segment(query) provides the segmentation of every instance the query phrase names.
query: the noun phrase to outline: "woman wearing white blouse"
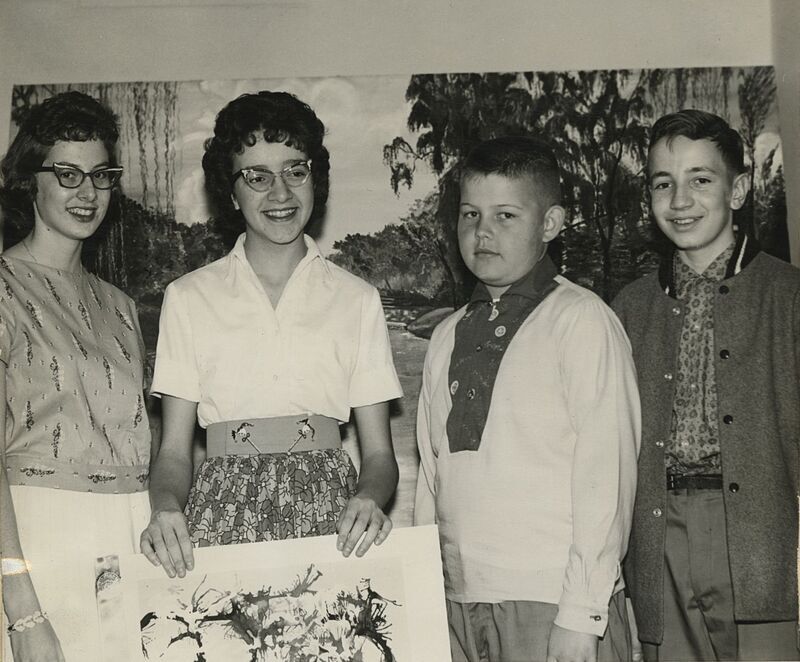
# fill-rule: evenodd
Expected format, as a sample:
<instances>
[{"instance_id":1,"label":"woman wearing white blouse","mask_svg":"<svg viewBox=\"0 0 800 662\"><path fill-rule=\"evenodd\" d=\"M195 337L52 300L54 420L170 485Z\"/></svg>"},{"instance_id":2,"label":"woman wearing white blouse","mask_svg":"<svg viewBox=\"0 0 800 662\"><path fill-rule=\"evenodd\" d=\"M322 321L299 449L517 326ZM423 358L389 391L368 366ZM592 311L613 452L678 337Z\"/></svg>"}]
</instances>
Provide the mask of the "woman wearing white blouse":
<instances>
[{"instance_id":1,"label":"woman wearing white blouse","mask_svg":"<svg viewBox=\"0 0 800 662\"><path fill-rule=\"evenodd\" d=\"M220 112L203 160L208 192L220 211L246 226L229 255L173 282L165 292L152 391L163 397L163 445L152 467L151 492L152 518L141 537L142 551L171 576L183 576L193 565L192 547L339 533L336 546L345 554L364 554L371 544L380 544L388 536L392 523L382 510L396 488L397 473L388 420L388 401L401 395L378 293L375 288L324 259L313 240L303 233L308 222L323 212L328 192L329 155L322 143L324 127L310 108L288 93L264 91L235 98ZM360 477L342 447L337 423L348 420L353 409L362 458ZM191 445L196 420L207 429L208 456L192 479Z\"/></svg>"}]
</instances>

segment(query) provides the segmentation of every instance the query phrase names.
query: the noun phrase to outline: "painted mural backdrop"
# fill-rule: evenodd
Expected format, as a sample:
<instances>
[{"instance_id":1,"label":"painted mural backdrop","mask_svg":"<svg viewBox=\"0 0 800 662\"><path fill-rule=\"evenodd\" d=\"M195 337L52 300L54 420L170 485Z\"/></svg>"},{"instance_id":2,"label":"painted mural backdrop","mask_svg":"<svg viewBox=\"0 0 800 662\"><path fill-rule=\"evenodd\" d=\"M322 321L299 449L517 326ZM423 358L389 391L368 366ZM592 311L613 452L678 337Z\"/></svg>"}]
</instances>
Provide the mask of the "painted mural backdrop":
<instances>
[{"instance_id":1,"label":"painted mural backdrop","mask_svg":"<svg viewBox=\"0 0 800 662\"><path fill-rule=\"evenodd\" d=\"M551 252L566 276L609 299L627 282L654 269L661 242L648 215L644 174L648 130L659 115L686 107L705 109L723 116L742 134L751 171L752 201L736 222L751 223L766 250L788 260L783 170L774 74L772 67L441 74L402 76L174 82L90 83L15 86L13 96L11 135L32 105L65 89L80 89L105 101L119 115L122 132L120 153L125 172L120 193L102 235L86 254L88 265L129 293L137 301L151 358L163 290L169 281L224 254L230 242L223 220L213 216L205 200L201 162L204 140L211 135L215 114L230 100L244 92L268 89L291 91L314 108L327 127L326 144L331 153L331 197L323 224L313 229L324 253L336 262L374 284L381 292L389 320L395 356L406 394L393 424L398 451L409 453L398 501L409 500L415 472L413 425L420 370L430 324L413 322L429 311L462 304L473 286L458 254L455 234L458 162L479 140L506 134L535 133L552 142L562 164L569 222ZM13 218L5 228L7 242L15 239Z\"/></svg>"}]
</instances>

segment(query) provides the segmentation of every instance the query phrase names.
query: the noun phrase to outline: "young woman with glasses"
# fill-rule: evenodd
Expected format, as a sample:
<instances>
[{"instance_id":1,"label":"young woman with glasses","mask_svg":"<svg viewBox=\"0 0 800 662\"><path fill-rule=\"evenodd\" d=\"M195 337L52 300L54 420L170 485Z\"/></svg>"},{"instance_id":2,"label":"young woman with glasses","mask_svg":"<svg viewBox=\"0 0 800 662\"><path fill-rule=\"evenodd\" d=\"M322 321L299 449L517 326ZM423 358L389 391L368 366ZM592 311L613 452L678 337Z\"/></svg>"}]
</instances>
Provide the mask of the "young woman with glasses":
<instances>
[{"instance_id":1,"label":"young woman with glasses","mask_svg":"<svg viewBox=\"0 0 800 662\"><path fill-rule=\"evenodd\" d=\"M151 487L152 520L140 539L143 553L170 576L182 576L193 567L192 546L230 544L338 533L337 546L344 555L365 553L371 544L380 544L388 536L392 521L382 512L398 481L389 425L388 401L401 396L378 290L326 260L313 240L304 231L308 223L322 214L328 195L329 153L323 145L324 126L309 107L288 93L264 91L235 98L219 114L203 159L207 190L219 213L245 226L229 255L171 283L166 290L160 324L153 389L163 400L163 442L153 468ZM359 477L341 444L339 426L353 410L362 458ZM192 442L196 421L206 429L207 457L193 477Z\"/></svg>"},{"instance_id":2,"label":"young woman with glasses","mask_svg":"<svg viewBox=\"0 0 800 662\"><path fill-rule=\"evenodd\" d=\"M92 97L73 91L52 97L30 111L0 165L4 212L30 221L30 232L0 256L0 428L4 432L0 486L0 540L2 544L3 598L14 662L97 659L101 647L96 615L94 560L99 555L137 551L137 535L149 518L147 487L151 435L143 398L143 345L133 301L115 287L87 272L81 264L81 246L102 224L121 171L114 156L118 133L115 115Z\"/></svg>"}]
</instances>

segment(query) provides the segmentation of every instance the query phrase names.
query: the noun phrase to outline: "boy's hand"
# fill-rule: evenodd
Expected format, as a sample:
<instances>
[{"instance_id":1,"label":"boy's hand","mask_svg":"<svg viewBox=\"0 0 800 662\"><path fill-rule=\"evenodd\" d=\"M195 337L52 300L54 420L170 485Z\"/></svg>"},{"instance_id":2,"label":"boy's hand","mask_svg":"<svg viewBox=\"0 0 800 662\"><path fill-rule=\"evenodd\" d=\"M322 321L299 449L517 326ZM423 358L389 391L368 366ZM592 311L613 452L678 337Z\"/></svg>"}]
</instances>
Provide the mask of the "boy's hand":
<instances>
[{"instance_id":1,"label":"boy's hand","mask_svg":"<svg viewBox=\"0 0 800 662\"><path fill-rule=\"evenodd\" d=\"M337 524L338 539L336 545L338 550L342 552L345 557L349 556L363 534L363 539L355 552L357 557L363 556L372 544L379 545L387 538L392 528L392 521L381 509L372 498L356 496L351 498L341 515Z\"/></svg>"},{"instance_id":2,"label":"boy's hand","mask_svg":"<svg viewBox=\"0 0 800 662\"><path fill-rule=\"evenodd\" d=\"M596 662L599 637L595 635L565 629L553 624L550 633L548 647L547 662Z\"/></svg>"}]
</instances>

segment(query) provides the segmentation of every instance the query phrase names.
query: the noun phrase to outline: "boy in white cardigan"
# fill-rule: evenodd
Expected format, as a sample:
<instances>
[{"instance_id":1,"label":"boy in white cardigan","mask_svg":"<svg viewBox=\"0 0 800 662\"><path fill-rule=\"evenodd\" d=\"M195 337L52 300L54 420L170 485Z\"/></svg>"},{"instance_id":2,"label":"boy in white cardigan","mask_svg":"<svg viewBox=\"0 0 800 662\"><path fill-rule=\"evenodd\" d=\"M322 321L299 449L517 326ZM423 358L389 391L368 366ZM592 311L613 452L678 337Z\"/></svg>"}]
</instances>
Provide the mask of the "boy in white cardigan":
<instances>
[{"instance_id":1,"label":"boy in white cardigan","mask_svg":"<svg viewBox=\"0 0 800 662\"><path fill-rule=\"evenodd\" d=\"M513 137L482 142L468 156L462 168L458 237L462 257L479 282L469 303L438 325L432 337L425 362L418 414L418 441L421 461L416 498L415 523L439 523L453 661L578 660L625 660L631 656L620 569L629 536L640 430L639 401L629 343L615 315L597 296L561 277L546 254L547 244L560 232L566 212L560 205L559 167L550 146L533 138Z\"/></svg>"}]
</instances>

